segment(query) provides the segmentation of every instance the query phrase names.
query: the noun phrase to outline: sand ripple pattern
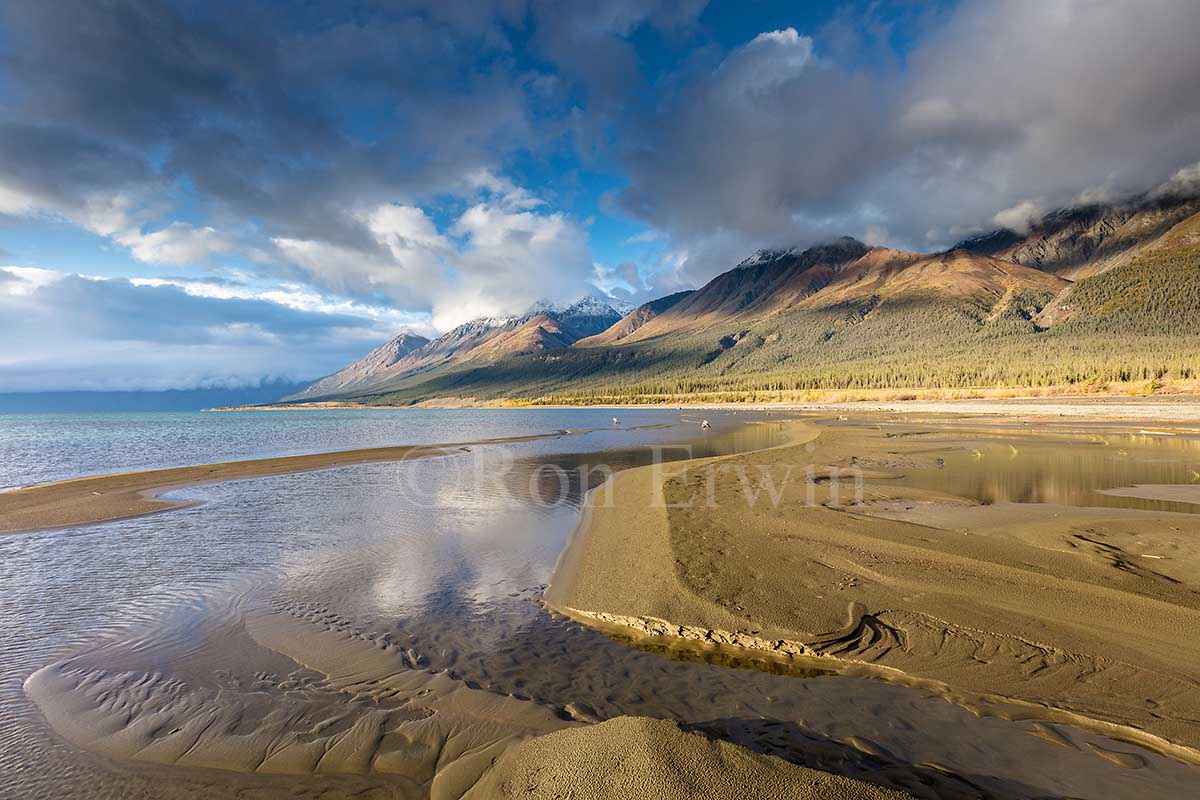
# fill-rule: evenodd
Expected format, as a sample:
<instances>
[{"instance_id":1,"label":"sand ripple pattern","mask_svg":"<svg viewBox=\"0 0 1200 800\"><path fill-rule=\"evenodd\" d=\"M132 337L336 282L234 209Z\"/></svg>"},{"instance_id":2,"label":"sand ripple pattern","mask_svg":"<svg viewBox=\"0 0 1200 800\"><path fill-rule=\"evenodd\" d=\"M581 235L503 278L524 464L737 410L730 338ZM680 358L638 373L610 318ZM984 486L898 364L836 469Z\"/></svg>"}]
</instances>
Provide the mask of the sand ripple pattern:
<instances>
[{"instance_id":1,"label":"sand ripple pattern","mask_svg":"<svg viewBox=\"0 0 1200 800\"><path fill-rule=\"evenodd\" d=\"M279 775L384 775L407 796L457 797L467 790L505 749L529 737L572 725L551 709L530 702L472 689L442 673L414 668L419 657L377 638L348 631L341 625L287 614L249 614L245 630L259 643L304 666L285 676L259 674L247 683L204 688L158 672L108 671L76 659L46 667L30 677L25 688L58 732L72 743L111 758L178 766Z\"/></svg>"}]
</instances>

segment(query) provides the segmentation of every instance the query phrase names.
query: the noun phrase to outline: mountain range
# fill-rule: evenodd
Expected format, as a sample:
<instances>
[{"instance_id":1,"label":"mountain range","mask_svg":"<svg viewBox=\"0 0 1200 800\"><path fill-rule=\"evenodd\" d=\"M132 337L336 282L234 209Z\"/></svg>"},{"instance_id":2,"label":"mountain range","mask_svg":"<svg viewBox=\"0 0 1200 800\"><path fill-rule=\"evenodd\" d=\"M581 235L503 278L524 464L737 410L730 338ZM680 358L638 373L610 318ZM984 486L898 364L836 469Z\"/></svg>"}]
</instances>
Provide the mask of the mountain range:
<instances>
[{"instance_id":1,"label":"mountain range","mask_svg":"<svg viewBox=\"0 0 1200 800\"><path fill-rule=\"evenodd\" d=\"M945 387L1024 387L1194 380L1200 365L1200 197L1144 195L1116 203L1088 205L1052 212L1022 231L1003 229L967 238L947 251L927 254L877 247L847 237L806 248L761 250L694 291L679 292L630 309L604 298L590 297L564 307L541 302L519 317L473 320L432 341L406 333L289 399L350 399L369 403L404 404L439 398L535 401L590 402L706 394L724 397L830 389Z\"/></svg>"},{"instance_id":2,"label":"mountain range","mask_svg":"<svg viewBox=\"0 0 1200 800\"><path fill-rule=\"evenodd\" d=\"M632 307L619 301L587 296L566 306L540 300L524 315L504 318L478 318L457 327L434 340L405 332L335 373L317 381L300 392L284 398L288 401L335 397L362 393L400 379L434 371L441 367L468 364L486 364L510 357L566 348L582 339L596 335L618 322Z\"/></svg>"}]
</instances>

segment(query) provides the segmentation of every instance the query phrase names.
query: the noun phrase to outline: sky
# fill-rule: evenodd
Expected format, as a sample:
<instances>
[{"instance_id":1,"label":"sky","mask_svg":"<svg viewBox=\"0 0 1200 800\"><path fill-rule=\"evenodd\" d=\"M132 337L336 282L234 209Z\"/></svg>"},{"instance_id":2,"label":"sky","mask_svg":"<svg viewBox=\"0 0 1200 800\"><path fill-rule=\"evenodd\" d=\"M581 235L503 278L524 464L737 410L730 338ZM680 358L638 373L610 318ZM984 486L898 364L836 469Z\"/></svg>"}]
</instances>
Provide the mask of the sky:
<instances>
[{"instance_id":1,"label":"sky","mask_svg":"<svg viewBox=\"0 0 1200 800\"><path fill-rule=\"evenodd\" d=\"M869 243L931 252L998 225L1020 230L1046 211L1200 179L1200 4L1192 0L945 0L941 2L782 2L471 0L360 0L337 4L272 0L6 0L0 7L0 392L233 387L309 379L329 373L405 329L432 337L474 317L520 313L538 299L567 301L593 293L636 303L702 284L760 248L805 245L847 234Z\"/></svg>"}]
</instances>

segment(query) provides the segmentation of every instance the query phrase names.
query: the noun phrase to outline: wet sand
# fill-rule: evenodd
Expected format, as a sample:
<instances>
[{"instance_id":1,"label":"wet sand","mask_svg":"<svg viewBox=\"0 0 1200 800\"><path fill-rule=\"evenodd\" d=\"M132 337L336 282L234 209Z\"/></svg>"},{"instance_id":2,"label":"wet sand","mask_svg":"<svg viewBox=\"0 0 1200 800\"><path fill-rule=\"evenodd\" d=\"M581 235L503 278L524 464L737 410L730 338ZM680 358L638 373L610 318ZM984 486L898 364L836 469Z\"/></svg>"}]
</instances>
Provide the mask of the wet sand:
<instances>
[{"instance_id":1,"label":"wet sand","mask_svg":"<svg viewBox=\"0 0 1200 800\"><path fill-rule=\"evenodd\" d=\"M552 608L602 630L616 627L637 636L677 640L698 648L739 647L802 665L822 664L925 688L982 713L1074 723L1194 763L1200 762L1200 643L1194 636L1200 617L1200 515L1042 504L982 505L973 500L902 485L904 473L939 469L938 452L920 434L929 430L877 415L862 423L805 424L796 444L766 452L632 470L615 476L611 495L593 494L583 522L559 564L545 598ZM838 496L830 477L854 468L863 476L863 496L855 498L845 481ZM1138 495L1179 500L1182 490L1142 487ZM983 424L956 417L943 424L968 429ZM760 469L769 470L779 494L775 503ZM1036 435L1055 436L1048 422ZM783 485L789 465L795 477Z\"/></svg>"},{"instance_id":2,"label":"wet sand","mask_svg":"<svg viewBox=\"0 0 1200 800\"><path fill-rule=\"evenodd\" d=\"M588 712L482 687L430 666L428 659L393 635L370 632L326 609L245 600L237 612L215 614L215 623L146 647L161 635L145 635L128 644L120 640L43 667L24 680L24 688L55 732L69 743L117 764L136 765L147 774L181 767L220 772L224 783L251 792L317 791L316 781L339 781L323 797L353 796L355 784L402 797L512 796L511 774L545 770L539 759L550 757L576 775L575 793L600 785L579 781L578 768L612 761L613 731L654 733L653 743L643 734L638 753L653 769L624 773L631 785L666 796L689 796L725 771L745 785L714 782L730 796L747 796L748 787L765 796L828 796L852 798L898 798L907 796L680 731L674 723L621 719L613 725L590 728L568 743L572 759L560 758L561 739L542 739L547 734L574 730L598 720ZM152 493L186 485L291 473L349 464L426 457L460 450L459 445L367 450L83 478L11 493L16 498L32 495L47 504L91 497L125 496L125 503L147 503ZM160 509L121 505L135 514ZM632 740L624 742L623 758L634 754ZM81 509L95 516L107 507Z\"/></svg>"},{"instance_id":3,"label":"wet sand","mask_svg":"<svg viewBox=\"0 0 1200 800\"><path fill-rule=\"evenodd\" d=\"M279 656L303 669L286 677L261 675L251 686L213 688L164 674L134 669L96 669L72 661L51 665L31 675L25 686L57 733L72 743L112 759L148 764L203 768L292 780L309 776L374 776L388 780L403 797L460 797L506 749L525 739L577 724L541 704L473 688L442 673L424 669L402 646L362 635L313 615L254 613L245 618L246 647Z\"/></svg>"},{"instance_id":4,"label":"wet sand","mask_svg":"<svg viewBox=\"0 0 1200 800\"><path fill-rule=\"evenodd\" d=\"M245 629L256 645L291 660L321 678L309 686L308 699L269 702L262 694L269 677L241 691L211 691L153 672L93 669L70 663L47 667L31 676L25 686L56 731L70 742L112 759L142 764L212 769L257 776L272 776L285 784L311 777L368 776L385 782L403 798L609 797L818 798L834 800L902 800L906 793L804 767L694 733L684 733L674 722L621 716L603 723L526 699L486 691L406 660L404 647L327 624L322 616L275 613L251 615ZM302 689L300 677L291 677L273 688Z\"/></svg>"},{"instance_id":5,"label":"wet sand","mask_svg":"<svg viewBox=\"0 0 1200 800\"><path fill-rule=\"evenodd\" d=\"M466 443L397 446L340 451L81 477L0 492L0 534L80 525L122 519L190 506L194 501L161 499L160 495L172 490L232 480L306 472L364 463L412 460L460 452L474 445L514 443L570 435L575 432L559 431L550 434L492 439Z\"/></svg>"}]
</instances>

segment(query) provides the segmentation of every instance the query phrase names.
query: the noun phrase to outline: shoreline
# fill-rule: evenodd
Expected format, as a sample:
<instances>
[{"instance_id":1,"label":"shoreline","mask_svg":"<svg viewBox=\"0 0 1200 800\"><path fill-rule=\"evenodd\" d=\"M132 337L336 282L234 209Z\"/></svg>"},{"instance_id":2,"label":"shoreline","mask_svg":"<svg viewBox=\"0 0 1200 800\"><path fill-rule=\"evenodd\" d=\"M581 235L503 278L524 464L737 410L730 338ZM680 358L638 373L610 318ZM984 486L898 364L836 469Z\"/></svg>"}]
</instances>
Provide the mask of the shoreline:
<instances>
[{"instance_id":1,"label":"shoreline","mask_svg":"<svg viewBox=\"0 0 1200 800\"><path fill-rule=\"evenodd\" d=\"M875 399L800 401L738 401L692 402L669 400L653 402L577 404L565 403L517 403L507 400L480 402L455 398L403 406L340 402L327 402L225 407L204 410L212 413L342 410L393 411L436 408L484 410L497 409L569 409L586 408L605 409L674 408L684 410L799 412L841 411L904 414L945 414L1122 420L1156 422L1194 422L1200 425L1200 394L1174 394L1135 396L1113 395L1062 395L1011 397L969 397L950 399Z\"/></svg>"},{"instance_id":2,"label":"shoreline","mask_svg":"<svg viewBox=\"0 0 1200 800\"><path fill-rule=\"evenodd\" d=\"M590 495L545 591L544 604L550 610L593 629L700 651L732 649L780 662L878 678L924 689L978 713L1064 723L1200 765L1200 726L1190 700L1200 682L1191 670L1194 647L1170 638L1170 621L1187 620L1184 630L1200 620L1200 605L1182 596L1197 592L1185 583L1176 596L1157 579L1108 591L1106 571L1125 568L1115 559L1104 568L1066 569L1067 579L1055 582L1050 574L1020 575L1022 552L1004 540L993 552L980 548L977 561L965 566L957 541L930 547L896 535L879 536L871 546L898 545L905 559L930 559L935 577L926 589L919 578L878 574L877 554L868 552L867 564L838 563L849 574L865 567L842 588L850 589L821 622L802 624L781 606L805 603L805 591L778 598L809 567L789 568L771 574L764 562L783 551L762 556L752 545L739 549L736 534L723 537L699 587L681 575L701 563L682 552L672 538L707 540L715 531L650 502L656 491L666 498L688 484L681 474L706 464L744 462L748 454L678 462L661 487L651 486L648 467L629 470L612 477L612 507L595 506ZM1063 601L1073 609L1121 602L1125 608L1161 615L1166 622L1120 626L1107 612L1102 620L1071 618L1069 610L1038 621L1034 601L976 599L979 610L970 609L970 593L986 595L993 580L1073 592L1079 599ZM942 602L940 608L904 608L905 594L946 591L935 584L947 567L951 572L976 570L963 598ZM1065 521L1162 517L1155 512L1126 512L1059 506L1036 520L1040 531L1057 530ZM1101 690L1087 686L1087 671L1106 672L1133 693L1148 675L1146 708L1124 706ZM855 524L832 531L839 537L905 521L864 512L851 514L822 508L813 512L855 517ZM1047 663L1025 677L983 655L1007 650L1016 662L1040 653ZM1059 662L1080 664L1078 671L1022 693L1024 679L1046 669L1063 671ZM970 640L974 653L955 652L953 645L925 653L904 652L928 646L917 637ZM854 600L856 582L872 580L871 572L884 588L876 602ZM758 582L758 606L733 604L722 595ZM960 542L971 510L960 506L946 513ZM788 506L790 521L779 534L804 536L804 513ZM752 565L748 575L721 582L720 571L743 558ZM730 529L749 530L763 520L745 512L725 519ZM1188 515L1190 527L1200 534L1200 515ZM834 562L834 558L805 554L801 560ZM1047 612L1057 598L1051 590L1042 602ZM887 583L898 581L904 586L889 597ZM914 520L919 532L931 530L927 520ZM732 488L723 486L717 494L728 502ZM861 555L868 539L854 544ZM1045 558L1044 544L1031 550ZM880 647L879 638L899 637ZM1173 710L1157 701L1181 705ZM795 453L795 443L781 446Z\"/></svg>"},{"instance_id":3,"label":"shoreline","mask_svg":"<svg viewBox=\"0 0 1200 800\"><path fill-rule=\"evenodd\" d=\"M98 474L27 486L0 492L0 534L37 532L126 519L195 506L200 500L162 500L161 494L174 490L235 480L317 471L358 464L397 461L454 454L473 446L513 443L561 437L586 432L575 430L455 443L379 447L213 463L139 471Z\"/></svg>"}]
</instances>

